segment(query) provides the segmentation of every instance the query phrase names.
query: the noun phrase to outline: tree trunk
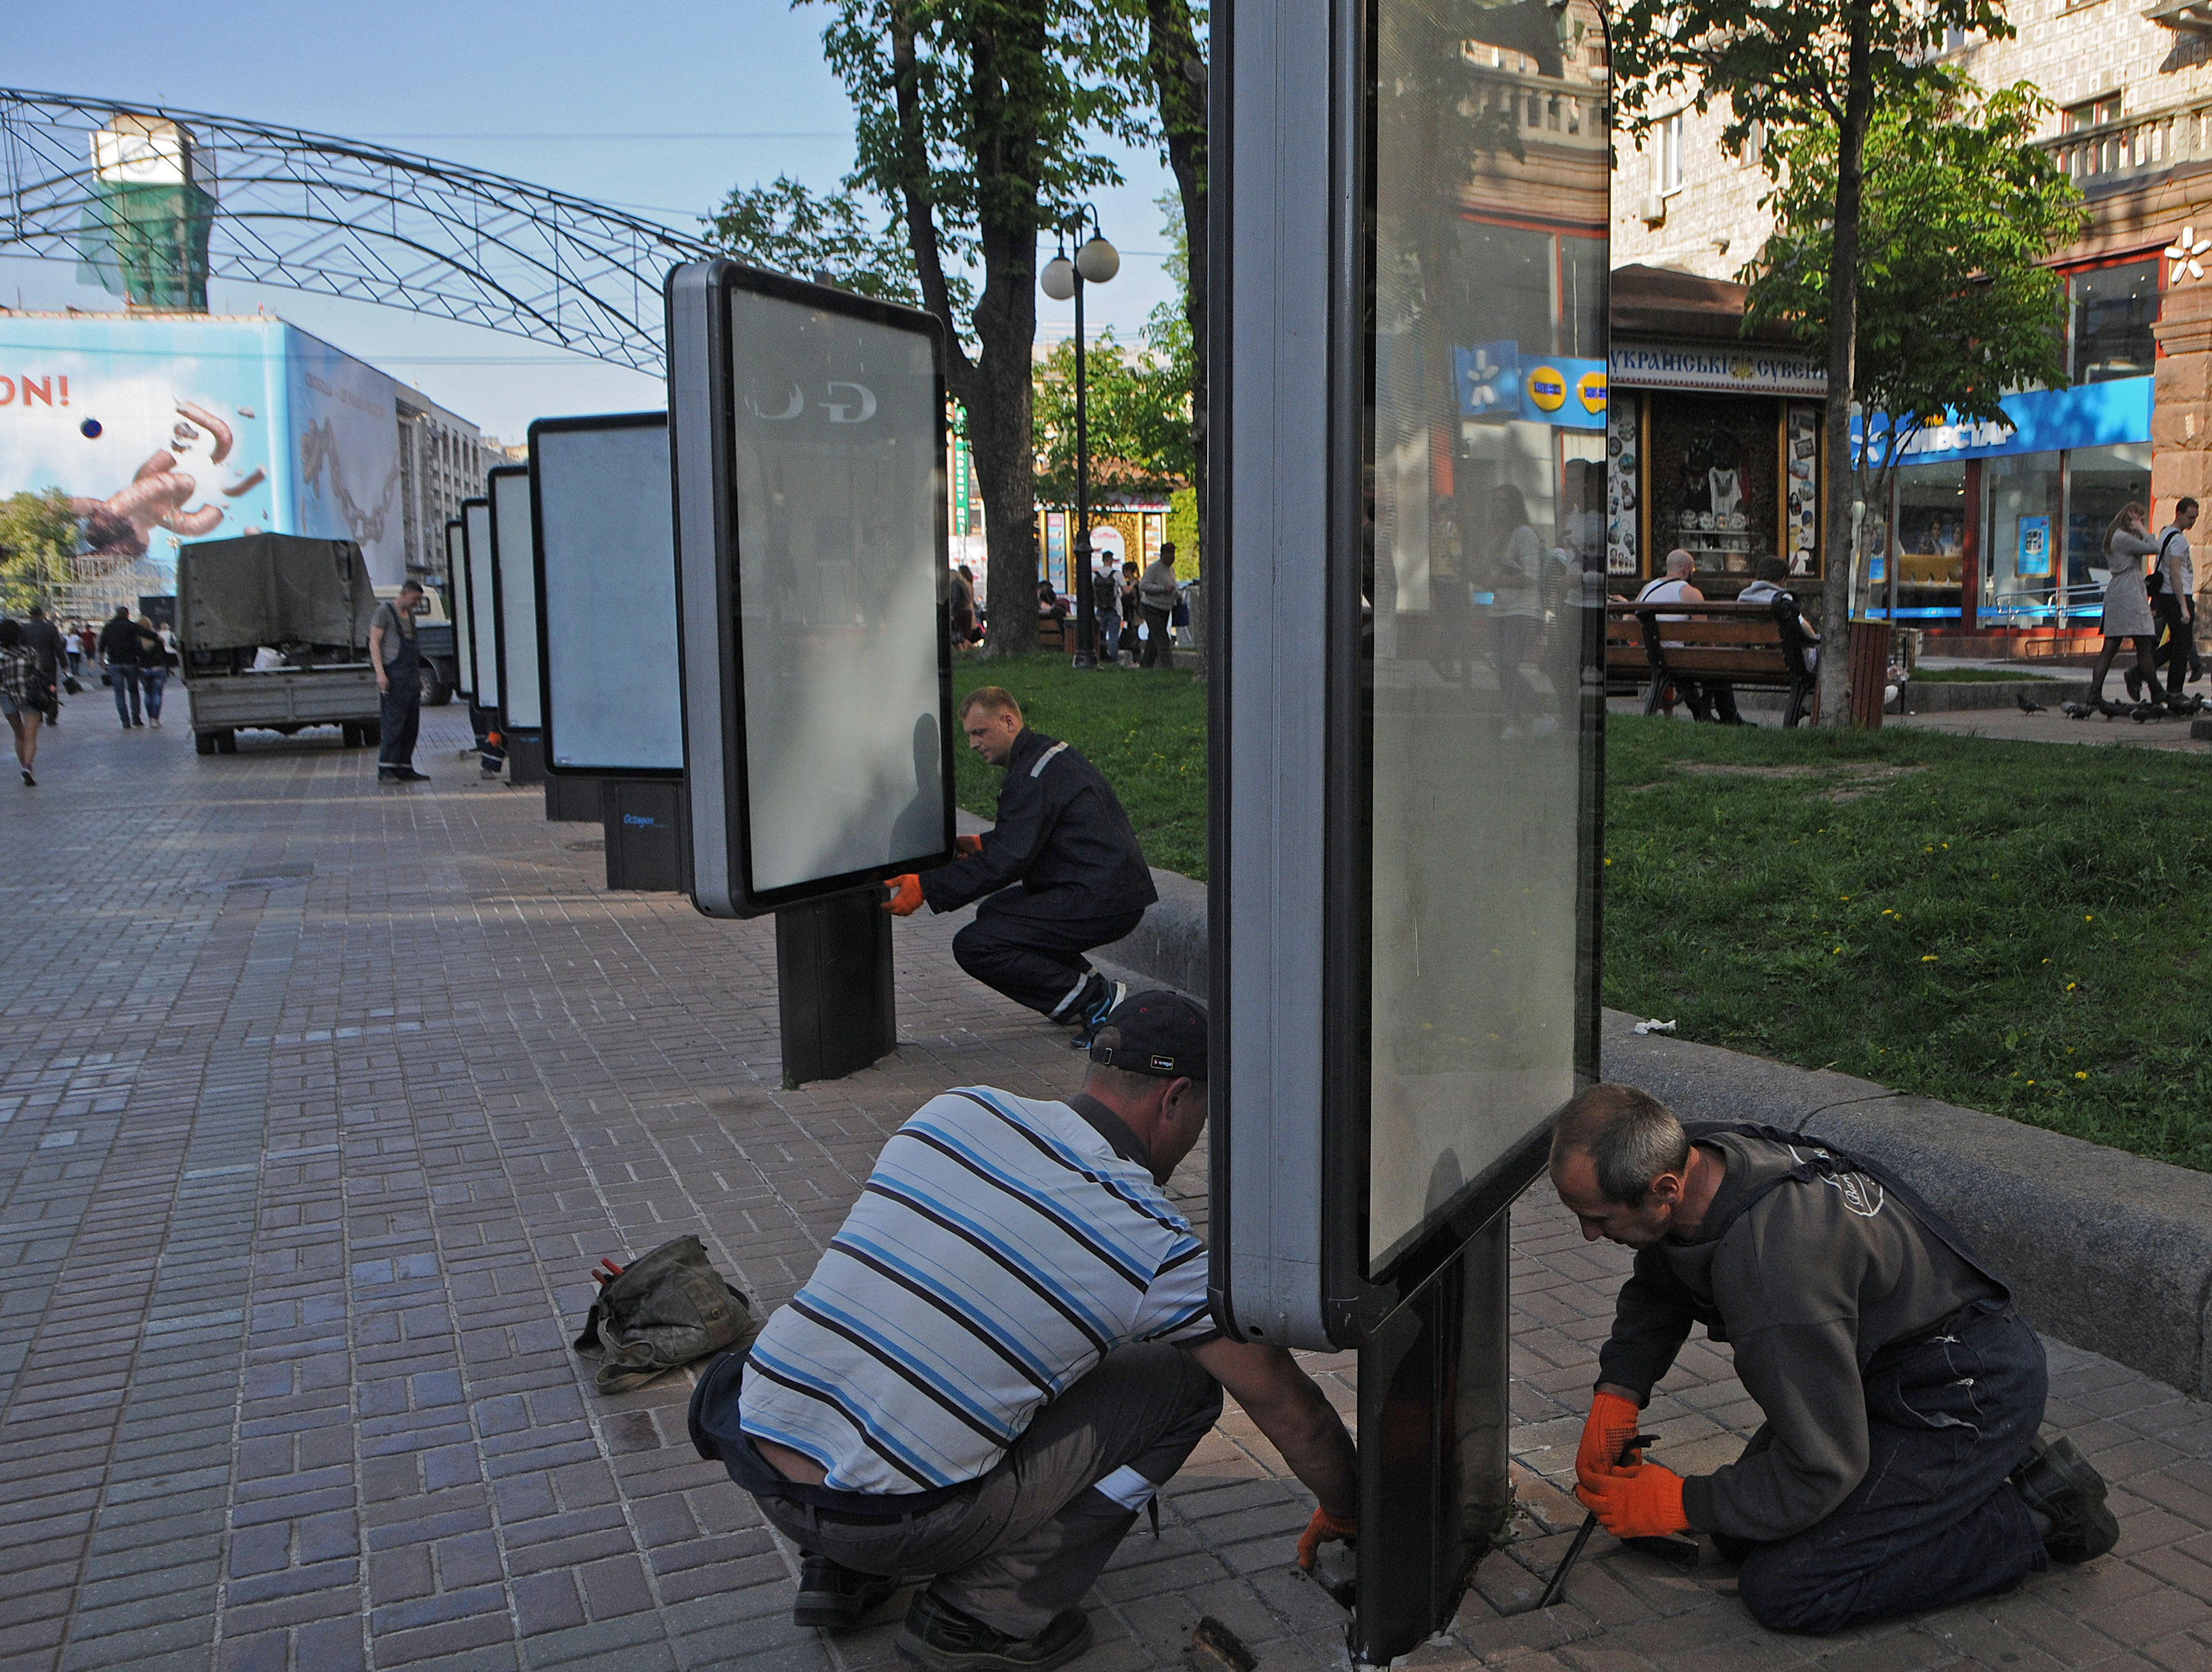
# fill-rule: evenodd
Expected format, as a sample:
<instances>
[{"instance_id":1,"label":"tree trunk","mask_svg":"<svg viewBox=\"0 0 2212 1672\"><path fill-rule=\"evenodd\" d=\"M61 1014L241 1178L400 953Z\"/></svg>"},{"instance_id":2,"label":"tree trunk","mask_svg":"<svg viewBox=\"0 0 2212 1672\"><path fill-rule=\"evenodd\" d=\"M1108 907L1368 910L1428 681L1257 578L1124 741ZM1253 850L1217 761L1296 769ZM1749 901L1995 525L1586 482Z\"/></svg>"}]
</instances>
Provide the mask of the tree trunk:
<instances>
[{"instance_id":1,"label":"tree trunk","mask_svg":"<svg viewBox=\"0 0 2212 1672\"><path fill-rule=\"evenodd\" d=\"M1193 480L1202 531L1206 500L1207 374L1206 290L1209 247L1207 220L1207 99L1204 58L1199 50L1188 0L1146 0L1149 30L1148 63L1154 80L1164 139L1182 207L1188 259L1185 308L1193 342L1192 403Z\"/></svg>"},{"instance_id":2,"label":"tree trunk","mask_svg":"<svg viewBox=\"0 0 2212 1672\"><path fill-rule=\"evenodd\" d=\"M1830 323L1825 477L1829 486L1825 533L1826 562L1821 627L1825 645L1818 673L1818 699L1822 726L1846 727L1851 723L1845 692L1849 661L1849 597L1852 563L1850 500L1856 483L1850 434L1850 409L1855 388L1856 324L1856 282L1863 189L1864 147L1873 94L1868 11L1863 4L1850 9L1845 102L1838 136L1837 185L1828 289Z\"/></svg>"}]
</instances>

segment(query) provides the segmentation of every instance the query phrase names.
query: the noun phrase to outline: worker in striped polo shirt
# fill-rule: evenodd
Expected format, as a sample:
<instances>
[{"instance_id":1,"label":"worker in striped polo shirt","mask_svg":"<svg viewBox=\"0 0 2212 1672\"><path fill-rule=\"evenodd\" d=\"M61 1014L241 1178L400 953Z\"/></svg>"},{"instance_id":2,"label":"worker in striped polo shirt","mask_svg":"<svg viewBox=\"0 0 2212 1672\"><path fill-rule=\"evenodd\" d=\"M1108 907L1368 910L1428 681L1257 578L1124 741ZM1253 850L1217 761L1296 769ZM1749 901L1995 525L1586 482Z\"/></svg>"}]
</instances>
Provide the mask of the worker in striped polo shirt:
<instances>
[{"instance_id":1,"label":"worker in striped polo shirt","mask_svg":"<svg viewBox=\"0 0 2212 1672\"><path fill-rule=\"evenodd\" d=\"M1034 1672L1073 1660L1091 1640L1081 1600L1131 1525L1217 1420L1226 1387L1320 1502L1298 1553L1309 1566L1320 1542L1355 1534L1356 1453L1343 1421L1287 1351L1227 1340L1208 1309L1206 1250L1162 1188L1200 1136L1206 1118L1205 1013L1181 996L1154 990L1125 999L1097 1030L1082 1090L1063 1102L1025 1099L981 1086L934 1097L888 1141L851 1214L792 1303L774 1313L748 1353L715 1360L691 1402L692 1438L703 1455L720 1459L804 1554L796 1621L830 1628L856 1625L911 1577L927 1576L896 1642L901 1653L933 1672Z\"/></svg>"}]
</instances>

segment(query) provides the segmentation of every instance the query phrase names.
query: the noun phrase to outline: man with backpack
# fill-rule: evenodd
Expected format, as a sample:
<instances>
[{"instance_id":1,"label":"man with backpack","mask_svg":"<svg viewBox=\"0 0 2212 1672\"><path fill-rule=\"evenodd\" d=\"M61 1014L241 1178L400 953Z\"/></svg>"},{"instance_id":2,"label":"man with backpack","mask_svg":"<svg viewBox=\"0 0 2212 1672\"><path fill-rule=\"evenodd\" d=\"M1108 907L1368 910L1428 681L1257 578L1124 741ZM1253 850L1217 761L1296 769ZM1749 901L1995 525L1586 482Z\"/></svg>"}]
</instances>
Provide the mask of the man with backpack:
<instances>
[{"instance_id":1,"label":"man with backpack","mask_svg":"<svg viewBox=\"0 0 2212 1672\"><path fill-rule=\"evenodd\" d=\"M1681 1123L1653 1098L1626 1086L1598 1083L1571 1100L1555 1128L1549 1163L1553 1184L1590 1241L1601 1237L1635 1249L1577 1457L1577 1498L1620 1539L1701 1531L1741 1567L1739 1596L1770 1630L1823 1632L2008 1590L2028 1572L2106 1554L2118 1537L2102 1478L2067 1439L2040 1439L2048 1376L2041 1341L2014 1310L2009 1288L1910 1187L1882 1168L1808 1136L1759 1126ZM1738 1377L1767 1419L1734 1463L1686 1480L1636 1450L1640 1412L1696 1322L1731 1346Z\"/></svg>"},{"instance_id":2,"label":"man with backpack","mask_svg":"<svg viewBox=\"0 0 2212 1672\"><path fill-rule=\"evenodd\" d=\"M2153 575L2152 608L2166 643L2159 654L2168 668L2168 702L2181 700L2185 682L2202 675L2193 633L2195 579L2188 535L2197 519L2199 506L2196 499L2185 496L2177 500L2172 521L2160 532ZM2144 694L2155 700L2154 690Z\"/></svg>"}]
</instances>

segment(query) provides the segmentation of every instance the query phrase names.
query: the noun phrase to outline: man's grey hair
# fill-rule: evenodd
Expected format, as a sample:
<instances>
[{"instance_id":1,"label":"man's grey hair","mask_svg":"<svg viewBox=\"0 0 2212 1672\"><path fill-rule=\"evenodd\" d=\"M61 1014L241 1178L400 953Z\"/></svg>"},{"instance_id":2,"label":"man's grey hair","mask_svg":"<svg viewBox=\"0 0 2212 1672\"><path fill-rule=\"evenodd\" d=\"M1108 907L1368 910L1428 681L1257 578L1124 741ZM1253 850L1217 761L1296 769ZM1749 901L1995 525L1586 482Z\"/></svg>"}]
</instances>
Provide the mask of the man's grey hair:
<instances>
[{"instance_id":1,"label":"man's grey hair","mask_svg":"<svg viewBox=\"0 0 2212 1672\"><path fill-rule=\"evenodd\" d=\"M1642 1206L1652 1181L1662 1174L1681 1172L1688 1159L1689 1140L1679 1119L1661 1103L1640 1090L1618 1083L1599 1082L1577 1093L1565 1107L1554 1129L1549 1157L1554 1172L1571 1154L1580 1153L1591 1156L1600 1191L1607 1201L1632 1208Z\"/></svg>"},{"instance_id":2,"label":"man's grey hair","mask_svg":"<svg viewBox=\"0 0 2212 1672\"><path fill-rule=\"evenodd\" d=\"M1668 577L1676 579L1686 578L1694 571L1695 560L1687 550L1678 548L1668 553L1665 561L1665 572Z\"/></svg>"}]
</instances>

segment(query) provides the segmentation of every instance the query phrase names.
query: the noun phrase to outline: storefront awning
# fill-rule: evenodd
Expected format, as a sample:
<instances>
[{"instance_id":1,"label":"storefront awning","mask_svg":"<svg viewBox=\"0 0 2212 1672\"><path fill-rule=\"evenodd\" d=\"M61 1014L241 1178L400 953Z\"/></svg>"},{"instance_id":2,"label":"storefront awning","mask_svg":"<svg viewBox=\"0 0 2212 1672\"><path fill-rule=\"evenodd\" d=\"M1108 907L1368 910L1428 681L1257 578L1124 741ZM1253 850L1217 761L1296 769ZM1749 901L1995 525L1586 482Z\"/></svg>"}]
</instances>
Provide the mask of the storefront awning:
<instances>
[{"instance_id":1,"label":"storefront awning","mask_svg":"<svg viewBox=\"0 0 2212 1672\"><path fill-rule=\"evenodd\" d=\"M2010 423L1970 421L1948 413L1943 423L1927 426L1906 442L1899 462L1919 464L2146 441L2150 440L2154 378L2147 376L2081 385L2064 390L2035 390L2005 397L2001 404ZM1860 433L1855 425L1851 438L1855 457L1860 445Z\"/></svg>"}]
</instances>

